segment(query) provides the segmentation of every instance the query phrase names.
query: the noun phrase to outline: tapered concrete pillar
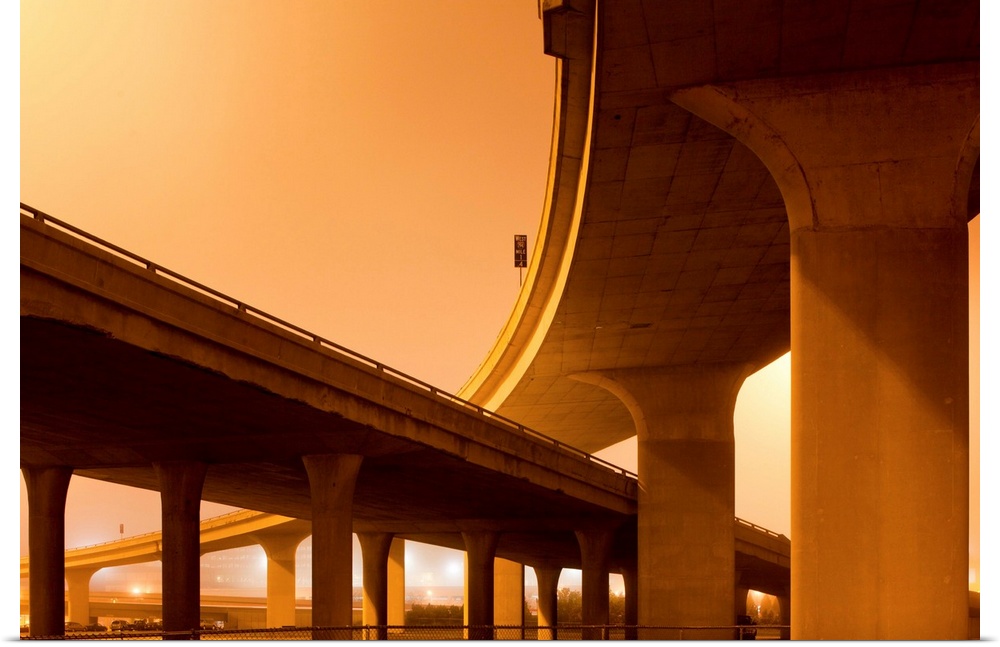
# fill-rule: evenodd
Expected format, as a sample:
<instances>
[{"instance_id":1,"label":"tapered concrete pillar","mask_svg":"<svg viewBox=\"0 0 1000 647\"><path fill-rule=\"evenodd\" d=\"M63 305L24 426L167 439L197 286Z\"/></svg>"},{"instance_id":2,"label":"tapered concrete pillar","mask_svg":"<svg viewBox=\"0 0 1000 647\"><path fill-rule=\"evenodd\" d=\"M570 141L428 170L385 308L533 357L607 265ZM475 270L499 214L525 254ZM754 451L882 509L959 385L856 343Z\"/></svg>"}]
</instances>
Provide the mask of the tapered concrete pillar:
<instances>
[{"instance_id":1,"label":"tapered concrete pillar","mask_svg":"<svg viewBox=\"0 0 1000 647\"><path fill-rule=\"evenodd\" d=\"M738 390L753 367L747 364L711 364L651 369L618 370L583 375L576 378L604 387L618 396L629 409L636 424L638 440L639 513L638 518L638 624L650 626L731 626L735 569L735 448L733 414ZM724 639L729 636L724 632L698 631L697 639ZM669 638L659 634L648 638Z\"/></svg>"},{"instance_id":2,"label":"tapered concrete pillar","mask_svg":"<svg viewBox=\"0 0 1000 647\"><path fill-rule=\"evenodd\" d=\"M523 564L497 557L494 561L494 624L505 629L497 632L497 639L524 640L524 611L525 605L524 568Z\"/></svg>"},{"instance_id":3,"label":"tapered concrete pillar","mask_svg":"<svg viewBox=\"0 0 1000 647\"><path fill-rule=\"evenodd\" d=\"M310 484L312 515L312 545L313 625L319 627L347 628L352 625L353 591L352 559L353 547L353 499L357 476L362 462L362 455L316 455L303 457ZM325 632L315 637L329 639L351 639L350 631L341 630Z\"/></svg>"},{"instance_id":4,"label":"tapered concrete pillar","mask_svg":"<svg viewBox=\"0 0 1000 647\"><path fill-rule=\"evenodd\" d=\"M99 570L95 568L74 568L65 570L67 590L69 620L85 625L90 624L90 591L89 587L91 578Z\"/></svg>"},{"instance_id":5,"label":"tapered concrete pillar","mask_svg":"<svg viewBox=\"0 0 1000 647\"><path fill-rule=\"evenodd\" d=\"M595 627L609 624L609 568L615 533L614 528L593 528L575 532L580 547L582 570L582 623L596 628L585 628L581 637L585 640L598 640L606 637L603 628Z\"/></svg>"},{"instance_id":6,"label":"tapered concrete pillar","mask_svg":"<svg viewBox=\"0 0 1000 647\"><path fill-rule=\"evenodd\" d=\"M162 562L162 607L164 632L181 632L199 629L200 623L200 506L202 489L207 468L204 463L192 461L170 461L153 464L161 492Z\"/></svg>"},{"instance_id":7,"label":"tapered concrete pillar","mask_svg":"<svg viewBox=\"0 0 1000 647\"><path fill-rule=\"evenodd\" d=\"M970 179L979 157L979 62L743 83L684 91L675 100L729 130L754 150L775 176L787 206L791 226L792 518L792 637L796 639L965 639L968 611L968 306L967 209Z\"/></svg>"},{"instance_id":8,"label":"tapered concrete pillar","mask_svg":"<svg viewBox=\"0 0 1000 647\"><path fill-rule=\"evenodd\" d=\"M371 639L386 640L388 620L388 586L389 576L388 569L390 549L393 541L393 534L371 532L369 533L357 533L362 552L363 568L363 624L375 628L374 632L365 637Z\"/></svg>"},{"instance_id":9,"label":"tapered concrete pillar","mask_svg":"<svg viewBox=\"0 0 1000 647\"><path fill-rule=\"evenodd\" d=\"M63 467L47 467L43 468L22 468L28 499L28 531L30 571L29 588L30 636L64 636L65 592L65 505L72 469Z\"/></svg>"},{"instance_id":10,"label":"tapered concrete pillar","mask_svg":"<svg viewBox=\"0 0 1000 647\"><path fill-rule=\"evenodd\" d=\"M493 639L492 627L494 620L494 563L496 548L499 536L497 532L477 530L461 532L466 549L466 570L465 575L466 587L465 606L466 624L470 626L469 639Z\"/></svg>"},{"instance_id":11,"label":"tapered concrete pillar","mask_svg":"<svg viewBox=\"0 0 1000 647\"><path fill-rule=\"evenodd\" d=\"M254 533L253 537L262 547L267 558L267 600L266 627L296 626L296 553L300 544L309 534L304 532L262 531Z\"/></svg>"},{"instance_id":12,"label":"tapered concrete pillar","mask_svg":"<svg viewBox=\"0 0 1000 647\"><path fill-rule=\"evenodd\" d=\"M538 625L539 629L538 640L558 640L557 628L558 620L558 584L562 569L556 566L534 566L538 590Z\"/></svg>"},{"instance_id":13,"label":"tapered concrete pillar","mask_svg":"<svg viewBox=\"0 0 1000 647\"><path fill-rule=\"evenodd\" d=\"M405 623L405 540L398 538L394 538L391 544L389 555L388 568L388 624L393 627L402 627Z\"/></svg>"}]
</instances>

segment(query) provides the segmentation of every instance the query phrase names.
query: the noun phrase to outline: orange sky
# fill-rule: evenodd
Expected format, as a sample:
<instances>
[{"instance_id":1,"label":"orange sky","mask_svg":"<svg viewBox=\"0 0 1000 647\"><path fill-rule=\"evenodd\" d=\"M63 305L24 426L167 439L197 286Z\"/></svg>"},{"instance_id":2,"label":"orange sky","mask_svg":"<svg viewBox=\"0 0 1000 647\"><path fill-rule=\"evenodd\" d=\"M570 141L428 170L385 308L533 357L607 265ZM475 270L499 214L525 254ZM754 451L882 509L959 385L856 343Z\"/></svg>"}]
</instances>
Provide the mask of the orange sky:
<instances>
[{"instance_id":1,"label":"orange sky","mask_svg":"<svg viewBox=\"0 0 1000 647\"><path fill-rule=\"evenodd\" d=\"M61 0L21 2L20 200L173 270L444 389L456 392L489 351L517 296L519 276L512 263L512 234L527 233L531 250L543 205L554 92L554 61L542 53L542 28L535 0L402 2L398 0ZM748 381L737 409L737 515L779 532L789 534L788 357ZM79 545L114 539L123 521L131 534L159 528L158 511L132 504L131 494L75 479L70 489L66 544ZM22 504L22 554L26 552ZM205 517L221 509L205 506Z\"/></svg>"}]
</instances>

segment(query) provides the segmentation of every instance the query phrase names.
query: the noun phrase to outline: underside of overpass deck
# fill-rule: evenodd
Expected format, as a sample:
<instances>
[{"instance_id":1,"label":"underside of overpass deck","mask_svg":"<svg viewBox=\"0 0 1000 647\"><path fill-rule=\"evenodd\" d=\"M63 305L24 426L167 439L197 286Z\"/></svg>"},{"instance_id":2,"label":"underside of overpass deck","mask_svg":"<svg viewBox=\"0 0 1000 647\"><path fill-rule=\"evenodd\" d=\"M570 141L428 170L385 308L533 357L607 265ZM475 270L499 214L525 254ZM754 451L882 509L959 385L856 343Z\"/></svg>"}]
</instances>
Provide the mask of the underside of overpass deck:
<instances>
[{"instance_id":1,"label":"underside of overpass deck","mask_svg":"<svg viewBox=\"0 0 1000 647\"><path fill-rule=\"evenodd\" d=\"M344 452L364 455L353 498L356 532L384 532L461 549L463 529L503 529L497 555L529 564L558 557L569 567L579 567L579 550L573 533L583 519L622 526L620 555L630 558L634 550L634 516L533 484L530 480L472 464L466 459L412 439L390 435L332 411L324 410L178 358L143 349L95 330L49 319L23 316L21 324L21 463L24 467L66 465L79 475L156 491L161 489L152 462L193 459L209 464L202 495L205 500L305 519L311 518L309 483L301 456Z\"/></svg>"},{"instance_id":2,"label":"underside of overpass deck","mask_svg":"<svg viewBox=\"0 0 1000 647\"><path fill-rule=\"evenodd\" d=\"M564 57L562 113L556 140L566 159L554 158L555 193L543 224L529 273L523 313L516 312L494 350L460 394L591 453L636 435L635 422L618 396L588 381L588 375L610 370L741 363L760 369L790 349L790 224L784 196L766 163L737 136L678 103L682 89L763 79L802 79L817 75L833 84L838 74L857 82L870 70L970 61L979 59L978 2L895 2L890 10L879 2L757 2L747 6L653 2L586 2L575 0L546 16L551 54ZM979 213L979 170L977 161L967 185L969 219ZM530 318L548 308L551 319L537 323ZM589 168L569 162L589 155ZM594 11L598 12L596 42L592 37ZM594 98L590 103L592 55Z\"/></svg>"}]
</instances>

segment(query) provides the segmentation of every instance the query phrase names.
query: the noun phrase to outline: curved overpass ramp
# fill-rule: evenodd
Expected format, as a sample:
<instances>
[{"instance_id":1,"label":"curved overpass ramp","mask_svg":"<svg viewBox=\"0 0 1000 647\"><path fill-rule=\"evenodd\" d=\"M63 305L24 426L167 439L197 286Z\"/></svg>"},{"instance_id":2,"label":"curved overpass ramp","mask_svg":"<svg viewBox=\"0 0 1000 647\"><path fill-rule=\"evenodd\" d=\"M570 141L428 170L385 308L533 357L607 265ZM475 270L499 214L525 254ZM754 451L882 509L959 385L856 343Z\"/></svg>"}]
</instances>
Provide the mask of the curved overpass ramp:
<instances>
[{"instance_id":1,"label":"curved overpass ramp","mask_svg":"<svg viewBox=\"0 0 1000 647\"><path fill-rule=\"evenodd\" d=\"M547 51L557 57L558 88L548 190L537 242L519 300L492 351L458 394L589 452L597 451L636 434L633 419L619 397L593 383L603 371L736 363L758 370L790 349L790 229L788 209L773 172L743 140L712 121L714 114L695 114L692 89L752 79L860 73L877 68L978 60L978 3L899 2L888 12L877 2L844 3L833 0L799 7L793 2L757 2L743 8L671 2L543 2ZM967 170L968 216L978 214L978 166ZM954 77L971 74L967 67L949 70Z\"/></svg>"},{"instance_id":2,"label":"curved overpass ramp","mask_svg":"<svg viewBox=\"0 0 1000 647\"><path fill-rule=\"evenodd\" d=\"M734 568L716 558L729 552L733 478L732 410L743 379L787 351L792 350L793 639L965 638L967 621L968 493L968 220L979 212L979 3L968 0L922 2L764 0L749 2L542 0L546 50L560 60L548 197L527 283L492 352L459 394L590 452L638 435L640 623L719 623L731 613L725 589ZM895 599L898 590L934 590L947 581L948 614L914 594ZM848 628L837 624L860 602L866 613ZM668 564L674 583L644 565ZM851 600L835 611L828 605L833 598Z\"/></svg>"}]
</instances>

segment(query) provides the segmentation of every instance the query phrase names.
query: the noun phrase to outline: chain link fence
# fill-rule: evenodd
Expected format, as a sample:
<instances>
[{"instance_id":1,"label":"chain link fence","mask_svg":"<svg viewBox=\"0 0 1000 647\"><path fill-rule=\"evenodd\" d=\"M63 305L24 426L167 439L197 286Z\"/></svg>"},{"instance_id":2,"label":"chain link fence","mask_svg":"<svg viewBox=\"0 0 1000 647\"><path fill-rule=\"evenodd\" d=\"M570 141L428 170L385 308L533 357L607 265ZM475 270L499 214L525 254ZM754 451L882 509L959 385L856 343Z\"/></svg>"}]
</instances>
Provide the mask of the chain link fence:
<instances>
[{"instance_id":1,"label":"chain link fence","mask_svg":"<svg viewBox=\"0 0 1000 647\"><path fill-rule=\"evenodd\" d=\"M346 627L292 627L249 629L221 629L174 632L159 631L69 632L62 636L43 637L22 635L22 639L67 640L255 640L278 641L307 640L399 640L422 641L457 640L686 640L775 639L787 636L788 627L779 625L747 626L660 627L623 625L560 625L556 627L508 625L473 626L465 625L423 626L365 626Z\"/></svg>"}]
</instances>

